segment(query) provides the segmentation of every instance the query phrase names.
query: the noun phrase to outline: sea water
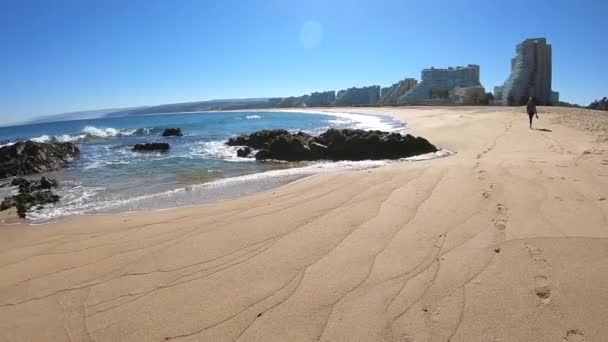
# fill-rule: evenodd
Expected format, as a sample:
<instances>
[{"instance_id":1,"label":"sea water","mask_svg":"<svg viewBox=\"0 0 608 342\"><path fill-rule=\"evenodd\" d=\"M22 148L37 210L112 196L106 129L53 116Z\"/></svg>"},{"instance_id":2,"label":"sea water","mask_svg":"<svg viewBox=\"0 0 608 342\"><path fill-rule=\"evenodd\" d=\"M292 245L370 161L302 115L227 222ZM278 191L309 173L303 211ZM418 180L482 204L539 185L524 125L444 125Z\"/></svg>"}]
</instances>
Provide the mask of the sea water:
<instances>
[{"instance_id":1,"label":"sea water","mask_svg":"<svg viewBox=\"0 0 608 342\"><path fill-rule=\"evenodd\" d=\"M265 161L236 157L236 148L224 144L231 137L264 129L286 129L293 132L302 131L315 135L331 128L354 128L402 131L405 127L400 123L387 117L339 113L330 115L317 113L255 111L257 112L228 112L173 114L94 119L34 124L0 128L0 146L26 140L42 142L73 142L81 149L81 156L64 169L44 174L61 182L57 192L61 197L60 203L31 212L28 216L33 222L42 222L70 215L121 212L167 208L201 203L266 190L309 175L344 170L356 170L386 165L389 161L325 162L304 162L292 163ZM167 153L138 153L130 151L133 144L147 142L168 142L172 148ZM169 127L182 128L184 137L162 137L162 132ZM6 186L0 189L0 199L17 190Z\"/></svg>"}]
</instances>

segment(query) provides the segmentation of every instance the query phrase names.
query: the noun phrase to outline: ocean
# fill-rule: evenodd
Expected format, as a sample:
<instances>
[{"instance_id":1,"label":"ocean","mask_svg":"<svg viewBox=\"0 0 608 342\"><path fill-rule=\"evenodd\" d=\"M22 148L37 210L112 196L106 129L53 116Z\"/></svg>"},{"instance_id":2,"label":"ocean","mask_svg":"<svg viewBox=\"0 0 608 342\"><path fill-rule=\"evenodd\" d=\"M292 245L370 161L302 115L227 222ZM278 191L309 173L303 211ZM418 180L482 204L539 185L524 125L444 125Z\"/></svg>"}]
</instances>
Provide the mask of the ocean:
<instances>
[{"instance_id":1,"label":"ocean","mask_svg":"<svg viewBox=\"0 0 608 342\"><path fill-rule=\"evenodd\" d=\"M321 113L244 111L240 112L213 112L122 117L43 123L0 128L0 146L26 140L45 142L74 142L81 150L81 157L70 164L68 168L42 175L59 180L60 186L56 191L61 197L61 202L29 213L28 218L33 222L44 222L75 214L95 214L168 208L203 203L263 191L311 175L342 170L357 170L387 165L390 161L299 162L295 163L260 161L235 156L237 148L224 145L229 137L264 129L282 129L318 134L330 128L355 128L402 132L406 126L388 117L340 113L330 115ZM132 145L146 142L167 142L172 146L169 153L141 153L131 152ZM169 127L181 127L184 137L161 137L162 132ZM4 186L0 191L0 198L13 194L15 190Z\"/></svg>"}]
</instances>

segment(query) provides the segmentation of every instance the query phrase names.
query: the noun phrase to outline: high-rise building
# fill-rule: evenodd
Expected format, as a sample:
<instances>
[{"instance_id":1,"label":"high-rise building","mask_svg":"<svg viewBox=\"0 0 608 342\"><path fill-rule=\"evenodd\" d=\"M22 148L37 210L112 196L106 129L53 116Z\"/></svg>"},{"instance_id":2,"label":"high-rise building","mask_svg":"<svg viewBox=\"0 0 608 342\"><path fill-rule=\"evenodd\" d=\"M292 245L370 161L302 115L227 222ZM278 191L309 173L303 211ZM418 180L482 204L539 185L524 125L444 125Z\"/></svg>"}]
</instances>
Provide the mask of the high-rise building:
<instances>
[{"instance_id":1,"label":"high-rise building","mask_svg":"<svg viewBox=\"0 0 608 342\"><path fill-rule=\"evenodd\" d=\"M511 74L502 87L495 87L495 99L505 105L522 105L526 103L529 97L534 97L536 104L546 105L552 103L552 90L551 86L552 80L552 49L551 45L547 43L545 38L534 38L525 40L516 47L516 55L511 62Z\"/></svg>"},{"instance_id":2,"label":"high-rise building","mask_svg":"<svg viewBox=\"0 0 608 342\"><path fill-rule=\"evenodd\" d=\"M369 105L376 104L380 97L380 86L370 86L358 88L354 87L345 90L341 90L337 92L336 96L335 105Z\"/></svg>"},{"instance_id":3,"label":"high-rise building","mask_svg":"<svg viewBox=\"0 0 608 342\"><path fill-rule=\"evenodd\" d=\"M451 67L444 69L431 68L422 70L421 77L421 81L413 88L398 98L398 103L403 104L409 104L424 103L430 100L438 99L443 100L448 100L450 90L460 87L468 87L481 86L479 79L480 71L479 65L470 64L465 67Z\"/></svg>"},{"instance_id":4,"label":"high-rise building","mask_svg":"<svg viewBox=\"0 0 608 342\"><path fill-rule=\"evenodd\" d=\"M335 102L336 96L335 91L326 91L322 92L315 92L311 93L309 97L305 100L304 104L307 106L326 106L331 105Z\"/></svg>"},{"instance_id":5,"label":"high-rise building","mask_svg":"<svg viewBox=\"0 0 608 342\"><path fill-rule=\"evenodd\" d=\"M412 78L406 78L396 83L389 87L381 88L380 101L379 99L378 104L397 104L398 98L413 88L418 84L417 80Z\"/></svg>"}]
</instances>

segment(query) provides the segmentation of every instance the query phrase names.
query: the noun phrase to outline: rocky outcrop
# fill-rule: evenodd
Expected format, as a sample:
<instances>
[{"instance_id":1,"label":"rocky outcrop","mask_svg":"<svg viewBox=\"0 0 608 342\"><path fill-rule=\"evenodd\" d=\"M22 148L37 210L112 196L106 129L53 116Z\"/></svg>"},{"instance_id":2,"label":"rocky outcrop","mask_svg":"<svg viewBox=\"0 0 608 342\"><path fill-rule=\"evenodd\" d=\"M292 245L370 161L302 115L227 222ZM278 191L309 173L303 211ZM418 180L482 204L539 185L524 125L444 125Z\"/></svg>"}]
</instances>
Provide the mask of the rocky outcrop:
<instances>
[{"instance_id":1,"label":"rocky outcrop","mask_svg":"<svg viewBox=\"0 0 608 342\"><path fill-rule=\"evenodd\" d=\"M379 131L369 131L353 129L331 129L316 137L302 132L290 133L284 130L265 130L231 139L226 144L234 146L247 146L259 150L255 155L256 160L264 160L269 159L290 161L331 160L399 159L437 151L437 148L424 138Z\"/></svg>"},{"instance_id":2,"label":"rocky outcrop","mask_svg":"<svg viewBox=\"0 0 608 342\"><path fill-rule=\"evenodd\" d=\"M246 146L239 148L237 151L237 156L242 158L246 158L250 157L254 150L251 147Z\"/></svg>"},{"instance_id":3,"label":"rocky outcrop","mask_svg":"<svg viewBox=\"0 0 608 342\"><path fill-rule=\"evenodd\" d=\"M166 128L162 134L163 137L176 136L183 136L183 134L180 128Z\"/></svg>"},{"instance_id":4,"label":"rocky outcrop","mask_svg":"<svg viewBox=\"0 0 608 342\"><path fill-rule=\"evenodd\" d=\"M261 149L264 145L275 137L285 135L289 135L288 131L281 129L277 129L273 130L263 130L250 134L244 134L239 136L235 138L230 138L226 144L230 146L248 146L254 149Z\"/></svg>"},{"instance_id":5,"label":"rocky outcrop","mask_svg":"<svg viewBox=\"0 0 608 342\"><path fill-rule=\"evenodd\" d=\"M80 153L79 149L73 144L68 142L64 143L42 143L30 141L20 142L10 146L5 146L0 148L0 180L9 177L27 175L56 170L66 166L72 159L79 157Z\"/></svg>"},{"instance_id":6,"label":"rocky outcrop","mask_svg":"<svg viewBox=\"0 0 608 342\"><path fill-rule=\"evenodd\" d=\"M6 197L0 205L0 211L6 210L13 207L16 207L18 216L24 219L27 215L27 212L31 210L31 208L41 209L44 205L58 202L61 198L50 190L58 185L56 180L44 178L43 176L39 181L32 181L21 178L16 178L12 180L11 185L18 187L19 191L17 195Z\"/></svg>"},{"instance_id":7,"label":"rocky outcrop","mask_svg":"<svg viewBox=\"0 0 608 342\"><path fill-rule=\"evenodd\" d=\"M136 144L132 147L132 151L137 152L165 152L169 150L171 146L167 143L143 143L141 144Z\"/></svg>"},{"instance_id":8,"label":"rocky outcrop","mask_svg":"<svg viewBox=\"0 0 608 342\"><path fill-rule=\"evenodd\" d=\"M299 132L295 134L289 133L277 136L268 141L255 155L256 160L266 160L268 159L290 161L313 160L323 159L324 155L322 154L316 154L313 152L319 150L310 150L309 141L312 142L312 137L308 134L301 132Z\"/></svg>"}]
</instances>

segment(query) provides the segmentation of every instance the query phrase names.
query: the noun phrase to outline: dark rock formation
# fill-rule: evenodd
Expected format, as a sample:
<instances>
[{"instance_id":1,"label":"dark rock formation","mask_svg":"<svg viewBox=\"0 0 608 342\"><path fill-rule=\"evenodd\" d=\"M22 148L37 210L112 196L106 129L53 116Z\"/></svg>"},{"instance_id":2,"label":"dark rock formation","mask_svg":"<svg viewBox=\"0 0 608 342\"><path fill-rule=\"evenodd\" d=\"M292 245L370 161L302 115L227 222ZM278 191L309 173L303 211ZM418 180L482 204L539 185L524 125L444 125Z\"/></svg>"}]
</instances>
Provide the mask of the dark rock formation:
<instances>
[{"instance_id":1,"label":"dark rock formation","mask_svg":"<svg viewBox=\"0 0 608 342\"><path fill-rule=\"evenodd\" d=\"M76 158L80 155L79 149L73 144L68 142L64 143L41 143L30 141L20 142L10 146L5 146L0 148L0 179L15 176L21 176L44 172L59 169L66 166L71 159Z\"/></svg>"},{"instance_id":2,"label":"dark rock formation","mask_svg":"<svg viewBox=\"0 0 608 342\"><path fill-rule=\"evenodd\" d=\"M378 131L369 131L353 129L346 129L340 130L334 129L330 129L315 139L315 141L327 147L327 159L336 160L354 160L377 159L393 159L404 158L437 151L437 148L428 141L421 137L417 137L407 134L404 136L398 133L393 133Z\"/></svg>"},{"instance_id":3,"label":"dark rock formation","mask_svg":"<svg viewBox=\"0 0 608 342\"><path fill-rule=\"evenodd\" d=\"M46 204L59 202L60 197L52 192L50 189L57 187L58 184L56 180L45 178L47 177L43 177L38 181L31 181L21 178L16 178L12 180L11 185L19 187L19 192L17 195L6 197L0 205L0 211L8 209L16 206L18 217L25 218L29 210L34 207L39 208Z\"/></svg>"},{"instance_id":4,"label":"dark rock formation","mask_svg":"<svg viewBox=\"0 0 608 342\"><path fill-rule=\"evenodd\" d=\"M167 143L144 143L142 144L135 144L132 149L132 151L137 152L165 152L169 150L171 146Z\"/></svg>"},{"instance_id":5,"label":"dark rock formation","mask_svg":"<svg viewBox=\"0 0 608 342\"><path fill-rule=\"evenodd\" d=\"M183 134L180 128L168 128L166 129L165 129L162 135L162 136L166 137L171 136L183 136Z\"/></svg>"},{"instance_id":6,"label":"dark rock formation","mask_svg":"<svg viewBox=\"0 0 608 342\"><path fill-rule=\"evenodd\" d=\"M281 129L277 129L275 130L262 130L248 135L246 134L241 135L235 138L230 138L227 143L227 145L232 146L248 146L254 149L259 149L263 147L268 142L274 138L278 136L285 135L289 135L288 131Z\"/></svg>"},{"instance_id":7,"label":"dark rock formation","mask_svg":"<svg viewBox=\"0 0 608 342\"><path fill-rule=\"evenodd\" d=\"M437 151L437 148L424 138L379 131L370 131L351 129L331 129L317 137L313 137L308 134L301 132L293 134L283 130L266 130L253 133L249 135L243 135L229 140L227 144L234 146L248 146L259 150L254 157L258 160L272 159L290 161L319 160L323 159L334 160L396 159Z\"/></svg>"},{"instance_id":8,"label":"dark rock formation","mask_svg":"<svg viewBox=\"0 0 608 342\"><path fill-rule=\"evenodd\" d=\"M245 158L250 157L253 151L254 151L251 147L245 146L240 148L237 151L237 156L240 157Z\"/></svg>"},{"instance_id":9,"label":"dark rock formation","mask_svg":"<svg viewBox=\"0 0 608 342\"><path fill-rule=\"evenodd\" d=\"M264 147L257 152L255 156L257 160L262 160L269 159L290 161L313 160L322 159L323 155L315 155L308 145L309 139L311 139L311 135L301 132L294 134L287 133L287 134L276 136L266 143Z\"/></svg>"}]
</instances>

